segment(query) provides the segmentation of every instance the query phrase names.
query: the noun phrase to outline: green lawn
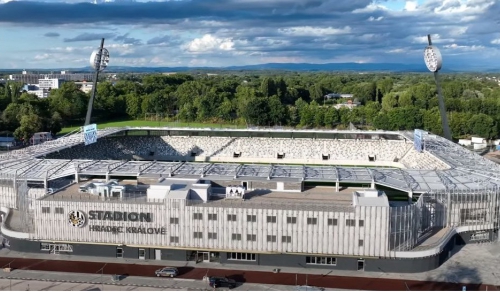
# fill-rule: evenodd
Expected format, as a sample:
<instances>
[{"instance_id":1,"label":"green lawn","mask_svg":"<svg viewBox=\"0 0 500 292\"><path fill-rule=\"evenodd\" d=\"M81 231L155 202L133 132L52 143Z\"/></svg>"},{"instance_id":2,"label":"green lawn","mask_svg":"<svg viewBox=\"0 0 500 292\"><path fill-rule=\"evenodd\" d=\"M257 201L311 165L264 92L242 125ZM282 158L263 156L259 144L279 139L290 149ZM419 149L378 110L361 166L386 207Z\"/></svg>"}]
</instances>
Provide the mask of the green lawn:
<instances>
[{"instance_id":1,"label":"green lawn","mask_svg":"<svg viewBox=\"0 0 500 292\"><path fill-rule=\"evenodd\" d=\"M208 127L213 128L244 128L244 126L233 124L224 124L202 123L193 123L173 122L169 122L137 120L131 120L127 121L118 121L101 123L97 123L98 130L99 129L111 127L123 127L127 126L134 127L165 127L167 126L172 127L185 127L204 128ZM61 130L57 135L64 135L79 128L78 125L74 127L66 127Z\"/></svg>"}]
</instances>

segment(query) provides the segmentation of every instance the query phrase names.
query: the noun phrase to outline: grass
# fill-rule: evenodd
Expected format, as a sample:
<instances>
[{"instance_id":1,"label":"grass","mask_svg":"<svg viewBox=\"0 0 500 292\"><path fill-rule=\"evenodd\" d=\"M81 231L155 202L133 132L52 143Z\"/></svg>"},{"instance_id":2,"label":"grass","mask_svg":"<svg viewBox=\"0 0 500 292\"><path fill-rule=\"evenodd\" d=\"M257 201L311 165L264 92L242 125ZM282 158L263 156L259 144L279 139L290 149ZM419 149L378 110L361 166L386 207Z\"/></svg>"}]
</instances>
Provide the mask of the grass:
<instances>
[{"instance_id":1,"label":"grass","mask_svg":"<svg viewBox=\"0 0 500 292\"><path fill-rule=\"evenodd\" d=\"M244 126L233 124L207 123L193 123L175 122L157 121L135 120L130 120L126 121L117 121L101 123L97 123L98 130L99 129L111 127L123 127L127 126L134 127L181 127L206 128L243 128ZM73 127L66 127L61 130L57 135L64 135L81 127L82 126L75 126Z\"/></svg>"}]
</instances>

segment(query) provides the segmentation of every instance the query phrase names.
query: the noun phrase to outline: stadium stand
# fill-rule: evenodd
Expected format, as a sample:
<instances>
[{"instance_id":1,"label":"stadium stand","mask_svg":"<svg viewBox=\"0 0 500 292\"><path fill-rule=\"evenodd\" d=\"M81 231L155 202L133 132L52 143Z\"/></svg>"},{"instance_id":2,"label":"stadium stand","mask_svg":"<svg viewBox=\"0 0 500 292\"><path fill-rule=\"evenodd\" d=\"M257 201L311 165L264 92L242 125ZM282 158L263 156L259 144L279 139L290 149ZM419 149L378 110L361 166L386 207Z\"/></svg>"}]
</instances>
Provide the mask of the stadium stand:
<instances>
[{"instance_id":1,"label":"stadium stand","mask_svg":"<svg viewBox=\"0 0 500 292\"><path fill-rule=\"evenodd\" d=\"M399 161L407 168L412 169L443 170L451 168L445 163L426 151L420 153L412 149Z\"/></svg>"},{"instance_id":2,"label":"stadium stand","mask_svg":"<svg viewBox=\"0 0 500 292\"><path fill-rule=\"evenodd\" d=\"M154 158L183 160L195 156L216 159L239 158L239 162L247 159L283 159L283 162L304 159L339 161L358 161L362 164L369 161L396 162L402 163L406 168L419 169L449 169L448 165L429 153L419 153L413 149L413 145L405 140L329 139L298 138L294 139L280 138L254 138L244 137L238 138L197 136L193 137L181 136L118 136L101 138L96 144L86 146L82 144L45 155L50 159L73 159L77 157L81 159L104 160L108 159L119 160L150 160Z\"/></svg>"}]
</instances>

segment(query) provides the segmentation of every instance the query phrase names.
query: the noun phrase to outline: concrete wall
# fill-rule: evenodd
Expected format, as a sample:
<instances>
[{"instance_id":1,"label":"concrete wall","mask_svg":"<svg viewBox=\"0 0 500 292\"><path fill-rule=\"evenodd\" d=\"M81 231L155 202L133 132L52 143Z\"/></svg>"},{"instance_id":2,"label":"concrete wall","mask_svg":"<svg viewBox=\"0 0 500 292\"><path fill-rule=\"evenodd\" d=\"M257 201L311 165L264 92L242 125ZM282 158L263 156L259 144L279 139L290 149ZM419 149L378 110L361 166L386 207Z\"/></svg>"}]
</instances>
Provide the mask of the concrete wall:
<instances>
[{"instance_id":1,"label":"concrete wall","mask_svg":"<svg viewBox=\"0 0 500 292\"><path fill-rule=\"evenodd\" d=\"M77 256L88 256L97 257L116 258L117 251L117 247L121 247L123 250L123 258L128 259L139 259L139 248L135 247L109 245L77 244L69 243L73 248L73 252L62 252L59 254L67 254ZM4 235L4 237L8 240L10 245L9 249L14 251L26 253L40 253L49 254L49 251L41 251L41 244L45 241L31 241L8 237ZM186 250L161 249L161 260L182 261L186 261ZM155 260L155 248L145 248L145 260Z\"/></svg>"}]
</instances>

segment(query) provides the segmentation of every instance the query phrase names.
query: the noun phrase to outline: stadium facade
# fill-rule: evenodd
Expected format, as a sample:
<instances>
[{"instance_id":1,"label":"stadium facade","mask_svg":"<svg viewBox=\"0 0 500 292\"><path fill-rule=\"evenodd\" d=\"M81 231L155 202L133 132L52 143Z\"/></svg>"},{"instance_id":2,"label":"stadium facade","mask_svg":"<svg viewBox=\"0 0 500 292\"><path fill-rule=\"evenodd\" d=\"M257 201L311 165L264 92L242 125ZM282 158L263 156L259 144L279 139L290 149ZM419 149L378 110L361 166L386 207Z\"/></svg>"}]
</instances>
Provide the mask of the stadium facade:
<instances>
[{"instance_id":1,"label":"stadium facade","mask_svg":"<svg viewBox=\"0 0 500 292\"><path fill-rule=\"evenodd\" d=\"M98 142L85 147L82 134L78 133L9 153L0 157L0 203L2 215L2 232L12 250L35 252L154 260L199 261L255 265L393 272L420 272L436 268L450 256L457 245L498 240L500 166L443 138L424 132L352 131L297 131L257 129L115 128L98 131Z\"/></svg>"}]
</instances>

